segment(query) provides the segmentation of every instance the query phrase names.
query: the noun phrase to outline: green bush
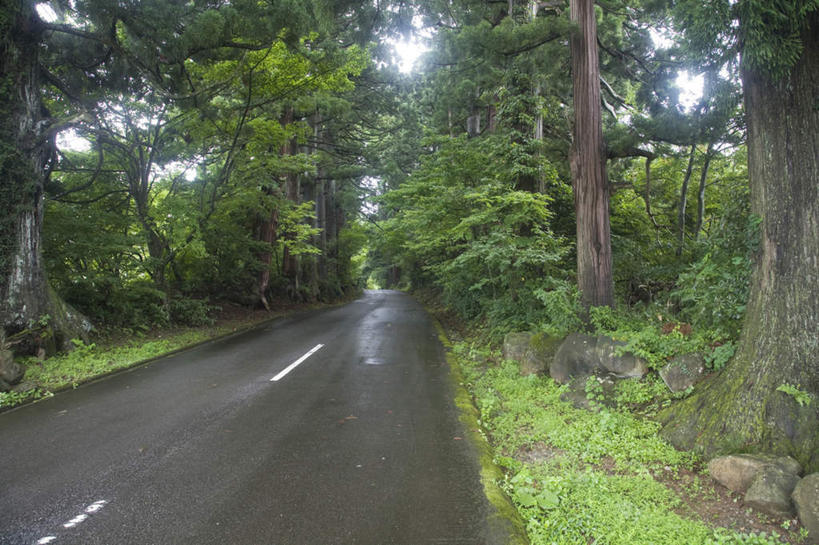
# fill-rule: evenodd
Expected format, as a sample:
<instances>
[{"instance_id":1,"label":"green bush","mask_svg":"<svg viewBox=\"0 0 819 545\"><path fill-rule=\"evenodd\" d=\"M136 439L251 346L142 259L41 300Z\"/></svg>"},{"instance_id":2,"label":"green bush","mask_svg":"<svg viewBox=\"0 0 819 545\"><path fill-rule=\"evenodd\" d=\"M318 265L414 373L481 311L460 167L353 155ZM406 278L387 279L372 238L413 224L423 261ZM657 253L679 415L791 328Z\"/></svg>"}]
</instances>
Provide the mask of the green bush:
<instances>
[{"instance_id":1,"label":"green bush","mask_svg":"<svg viewBox=\"0 0 819 545\"><path fill-rule=\"evenodd\" d=\"M215 321L211 314L214 311L219 309L219 307L210 305L206 300L183 298L177 298L169 301L168 309L171 322L180 325L197 326L212 325Z\"/></svg>"},{"instance_id":2,"label":"green bush","mask_svg":"<svg viewBox=\"0 0 819 545\"><path fill-rule=\"evenodd\" d=\"M679 276L676 289L671 293L671 299L679 305L681 317L702 328L712 330L715 338L724 337L734 339L738 337L747 304L751 272L751 256L758 245L760 217L750 215L744 225L738 226L735 232L728 228L707 241L708 248L704 255Z\"/></svg>"},{"instance_id":3,"label":"green bush","mask_svg":"<svg viewBox=\"0 0 819 545\"><path fill-rule=\"evenodd\" d=\"M165 302L165 294L148 281L138 281L122 285L117 278L102 276L87 278L80 278L63 288L61 294L69 304L88 317L95 324L107 327L136 328L145 329L156 326L164 326L169 324L170 318Z\"/></svg>"}]
</instances>

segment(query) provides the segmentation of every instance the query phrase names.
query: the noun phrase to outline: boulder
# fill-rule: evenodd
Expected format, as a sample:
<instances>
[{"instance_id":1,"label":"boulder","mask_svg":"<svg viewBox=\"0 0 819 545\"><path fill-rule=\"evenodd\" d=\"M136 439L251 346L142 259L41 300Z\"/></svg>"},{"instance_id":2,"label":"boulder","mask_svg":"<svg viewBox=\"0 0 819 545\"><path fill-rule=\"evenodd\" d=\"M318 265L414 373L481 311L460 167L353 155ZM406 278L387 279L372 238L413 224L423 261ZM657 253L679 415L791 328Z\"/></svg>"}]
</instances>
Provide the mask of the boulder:
<instances>
[{"instance_id":1,"label":"boulder","mask_svg":"<svg viewBox=\"0 0 819 545\"><path fill-rule=\"evenodd\" d=\"M803 527L808 530L808 543L815 545L819 544L819 473L813 473L802 479L796 486L793 492L792 497L798 516Z\"/></svg>"},{"instance_id":2,"label":"boulder","mask_svg":"<svg viewBox=\"0 0 819 545\"><path fill-rule=\"evenodd\" d=\"M12 353L8 350L0 349L0 381L2 381L9 385L13 385L17 383L22 379L24 372L23 368L15 361Z\"/></svg>"},{"instance_id":3,"label":"boulder","mask_svg":"<svg viewBox=\"0 0 819 545\"><path fill-rule=\"evenodd\" d=\"M569 382L569 387L567 391L561 394L560 398L562 401L570 403L576 408L594 411L600 410L601 406L612 407L616 406L615 395L615 391L616 378L611 375L591 375L587 376L576 377ZM594 380L599 384L599 388L595 387L597 394L596 396L590 396L587 390L587 380Z\"/></svg>"},{"instance_id":4,"label":"boulder","mask_svg":"<svg viewBox=\"0 0 819 545\"><path fill-rule=\"evenodd\" d=\"M560 344L550 368L550 374L557 382L565 384L570 382L572 378L589 376L593 374L611 374L618 378L641 378L649 371L643 360L630 353L617 354L618 349L627 344L621 341L617 341L605 336L593 336L576 333L572 333Z\"/></svg>"},{"instance_id":5,"label":"boulder","mask_svg":"<svg viewBox=\"0 0 819 545\"><path fill-rule=\"evenodd\" d=\"M556 381L563 384L569 383L572 378L589 376L598 368L594 354L594 347L596 343L596 338L585 334L571 333L563 342L558 349L550 368L550 375Z\"/></svg>"},{"instance_id":6,"label":"boulder","mask_svg":"<svg viewBox=\"0 0 819 545\"><path fill-rule=\"evenodd\" d=\"M671 391L676 392L683 391L697 383L704 376L705 368L705 361L702 355L698 353L691 353L678 356L674 358L658 372L660 376Z\"/></svg>"},{"instance_id":7,"label":"boulder","mask_svg":"<svg viewBox=\"0 0 819 545\"><path fill-rule=\"evenodd\" d=\"M504 338L502 353L504 359L515 360L520 364L520 374L527 375L545 373L549 371L550 364L562 340L544 333L520 332L510 332Z\"/></svg>"},{"instance_id":8,"label":"boulder","mask_svg":"<svg viewBox=\"0 0 819 545\"><path fill-rule=\"evenodd\" d=\"M531 332L509 332L504 337L502 351L502 357L507 360L522 361L529 347L529 343L533 335Z\"/></svg>"},{"instance_id":9,"label":"boulder","mask_svg":"<svg viewBox=\"0 0 819 545\"><path fill-rule=\"evenodd\" d=\"M752 484L759 471L766 465L776 465L786 472L798 476L802 470L801 465L794 459L788 456L783 457L761 454L738 454L718 457L711 460L708 465L709 472L714 479L727 488L735 492L744 494Z\"/></svg>"},{"instance_id":10,"label":"boulder","mask_svg":"<svg viewBox=\"0 0 819 545\"><path fill-rule=\"evenodd\" d=\"M21 393L29 391L37 388L39 386L35 382L29 381L22 381L16 385L11 388L11 391Z\"/></svg>"},{"instance_id":11,"label":"boulder","mask_svg":"<svg viewBox=\"0 0 819 545\"><path fill-rule=\"evenodd\" d=\"M745 495L745 503L762 512L773 516L786 517L793 517L794 511L791 496L800 479L797 475L787 471L777 464L766 464L756 474Z\"/></svg>"},{"instance_id":12,"label":"boulder","mask_svg":"<svg viewBox=\"0 0 819 545\"><path fill-rule=\"evenodd\" d=\"M627 343L621 341L617 341L605 336L598 336L595 349L601 366L604 370L618 378L643 378L648 372L648 367L644 360L630 353L624 353L617 355L617 350L627 345Z\"/></svg>"}]
</instances>

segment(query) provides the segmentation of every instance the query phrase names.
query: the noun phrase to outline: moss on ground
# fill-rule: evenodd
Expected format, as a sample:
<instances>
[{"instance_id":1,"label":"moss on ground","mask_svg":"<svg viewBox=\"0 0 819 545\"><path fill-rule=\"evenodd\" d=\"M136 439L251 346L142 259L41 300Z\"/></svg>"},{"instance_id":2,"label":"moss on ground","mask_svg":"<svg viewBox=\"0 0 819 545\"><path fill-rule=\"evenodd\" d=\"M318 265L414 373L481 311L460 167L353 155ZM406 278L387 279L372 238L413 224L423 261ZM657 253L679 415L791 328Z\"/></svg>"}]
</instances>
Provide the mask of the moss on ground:
<instances>
[{"instance_id":1,"label":"moss on ground","mask_svg":"<svg viewBox=\"0 0 819 545\"><path fill-rule=\"evenodd\" d=\"M509 498L499 485L505 477L504 471L494 462L494 451L481 433L478 419L479 415L470 395L464 386L458 361L451 352L452 345L441 325L436 321L435 323L440 341L447 349L447 361L449 365L451 386L455 395L455 403L459 411L459 419L470 444L476 449L478 461L480 465L480 477L486 498L494 511L489 514L490 537L505 545L528 545L523 521Z\"/></svg>"}]
</instances>

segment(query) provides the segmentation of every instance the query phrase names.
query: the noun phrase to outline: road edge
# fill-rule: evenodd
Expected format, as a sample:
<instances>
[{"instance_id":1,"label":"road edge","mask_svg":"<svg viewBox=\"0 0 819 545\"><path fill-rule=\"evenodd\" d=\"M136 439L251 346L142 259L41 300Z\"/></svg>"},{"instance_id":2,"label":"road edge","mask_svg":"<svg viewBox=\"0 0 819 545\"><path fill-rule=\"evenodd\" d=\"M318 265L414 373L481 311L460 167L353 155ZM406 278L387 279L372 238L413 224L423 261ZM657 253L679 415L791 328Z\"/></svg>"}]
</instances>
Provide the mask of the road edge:
<instances>
[{"instance_id":1,"label":"road edge","mask_svg":"<svg viewBox=\"0 0 819 545\"><path fill-rule=\"evenodd\" d=\"M488 518L490 545L529 545L524 522L508 496L498 484L505 476L504 472L495 462L492 448L481 431L478 421L479 412L463 382L463 377L459 363L452 353L452 345L443 326L431 312L426 311L436 329L438 337L445 350L445 355L449 368L449 378L459 418L467 438L476 451L480 469L480 479L484 490L484 494L490 505L490 512Z\"/></svg>"},{"instance_id":2,"label":"road edge","mask_svg":"<svg viewBox=\"0 0 819 545\"><path fill-rule=\"evenodd\" d=\"M308 305L304 308L282 311L273 316L242 326L230 331L213 336L182 346L152 357L134 361L125 366L80 380L73 384L59 387L49 391L50 395L34 399L30 399L9 407L0 407L0 414L12 412L30 405L48 400L60 393L107 379L120 374L129 372L157 361L177 354L197 348L206 344L247 333L256 329L266 327L280 320L289 318L301 312L308 312L321 308L330 308L346 305L361 296L360 292L352 298L340 300L332 303L317 305Z\"/></svg>"}]
</instances>

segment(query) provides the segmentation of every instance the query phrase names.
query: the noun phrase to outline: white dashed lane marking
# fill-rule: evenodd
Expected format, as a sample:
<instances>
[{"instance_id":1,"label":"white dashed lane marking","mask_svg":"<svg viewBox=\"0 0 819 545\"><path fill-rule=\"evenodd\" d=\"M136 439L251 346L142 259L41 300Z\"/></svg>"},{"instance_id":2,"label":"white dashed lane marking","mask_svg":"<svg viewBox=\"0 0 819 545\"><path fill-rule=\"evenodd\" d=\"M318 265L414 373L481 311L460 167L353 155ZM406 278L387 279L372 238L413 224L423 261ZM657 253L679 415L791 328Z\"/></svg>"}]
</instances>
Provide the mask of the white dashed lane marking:
<instances>
[{"instance_id":1,"label":"white dashed lane marking","mask_svg":"<svg viewBox=\"0 0 819 545\"><path fill-rule=\"evenodd\" d=\"M291 364L275 376L269 380L272 382L276 382L280 380L286 376L290 372L305 360L313 354L324 346L323 344L318 344L300 358Z\"/></svg>"},{"instance_id":2,"label":"white dashed lane marking","mask_svg":"<svg viewBox=\"0 0 819 545\"><path fill-rule=\"evenodd\" d=\"M89 519L89 516L98 512L108 503L107 500L99 500L85 507L83 512L63 524L63 528L68 529L74 528ZM51 535L39 539L36 543L36 545L47 545L54 542L58 539L57 536Z\"/></svg>"}]
</instances>

